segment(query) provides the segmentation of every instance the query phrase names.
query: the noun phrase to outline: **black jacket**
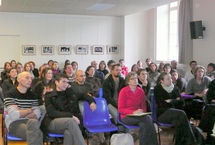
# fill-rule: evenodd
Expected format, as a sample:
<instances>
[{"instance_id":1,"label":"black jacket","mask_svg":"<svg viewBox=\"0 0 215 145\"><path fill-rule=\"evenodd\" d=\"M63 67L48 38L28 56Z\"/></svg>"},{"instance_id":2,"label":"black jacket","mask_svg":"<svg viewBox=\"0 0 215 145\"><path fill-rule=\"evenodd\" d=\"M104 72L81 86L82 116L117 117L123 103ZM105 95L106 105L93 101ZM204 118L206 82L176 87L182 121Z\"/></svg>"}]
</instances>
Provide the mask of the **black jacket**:
<instances>
[{"instance_id":1,"label":"black jacket","mask_svg":"<svg viewBox=\"0 0 215 145\"><path fill-rule=\"evenodd\" d=\"M215 99L215 79L212 81L211 82L208 87L207 98L207 103L210 104L211 104L211 101Z\"/></svg>"},{"instance_id":2,"label":"black jacket","mask_svg":"<svg viewBox=\"0 0 215 145\"><path fill-rule=\"evenodd\" d=\"M118 102L113 99L114 95L115 82L114 81L111 74L110 74L106 80L104 81L102 86L103 90L104 97L107 101L107 103L112 105L117 108L118 108ZM120 91L124 86L125 88L125 82L124 78L120 77L119 78L119 86L117 92L118 90L118 95Z\"/></svg>"},{"instance_id":3,"label":"black jacket","mask_svg":"<svg viewBox=\"0 0 215 145\"><path fill-rule=\"evenodd\" d=\"M69 88L64 91L58 92L55 90L52 91L52 92L45 95L45 105L47 113L45 119L44 117L43 123L46 127L50 124L51 120L56 119L54 118L71 117L71 118L74 116L78 117L81 121L82 120L78 105L78 101L81 100L86 100L90 104L93 102L95 102L94 99L86 94L75 94L73 89L71 88Z\"/></svg>"},{"instance_id":4,"label":"black jacket","mask_svg":"<svg viewBox=\"0 0 215 145\"><path fill-rule=\"evenodd\" d=\"M171 93L169 93L160 85L162 84L157 84L159 85L155 86L154 91L154 96L156 101L157 107L157 116L159 116L163 113L170 108L183 109L184 104L184 100L181 98L180 93L178 87L174 86L174 87ZM172 100L171 101L170 103L166 103L168 102L164 101L168 99ZM176 100L176 98L177 98L180 97L180 100Z\"/></svg>"},{"instance_id":5,"label":"black jacket","mask_svg":"<svg viewBox=\"0 0 215 145\"><path fill-rule=\"evenodd\" d=\"M5 80L4 81L2 85L2 88L3 96L6 97L6 93L13 88L17 87L18 85L18 83L16 79L14 84L13 84L11 79L9 78Z\"/></svg>"}]
</instances>

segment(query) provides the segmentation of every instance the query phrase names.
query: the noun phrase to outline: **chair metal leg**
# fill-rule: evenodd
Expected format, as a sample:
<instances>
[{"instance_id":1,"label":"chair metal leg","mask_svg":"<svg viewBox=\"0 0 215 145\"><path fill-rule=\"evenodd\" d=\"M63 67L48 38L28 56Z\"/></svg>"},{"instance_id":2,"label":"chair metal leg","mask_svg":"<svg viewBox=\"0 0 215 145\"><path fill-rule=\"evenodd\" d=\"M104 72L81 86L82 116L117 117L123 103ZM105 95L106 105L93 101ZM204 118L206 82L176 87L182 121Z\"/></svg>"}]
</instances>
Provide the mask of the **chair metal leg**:
<instances>
[{"instance_id":1,"label":"chair metal leg","mask_svg":"<svg viewBox=\"0 0 215 145\"><path fill-rule=\"evenodd\" d=\"M161 140L160 133L159 129L160 130L159 126L157 127L158 137L159 145L161 145Z\"/></svg>"},{"instance_id":2,"label":"chair metal leg","mask_svg":"<svg viewBox=\"0 0 215 145\"><path fill-rule=\"evenodd\" d=\"M7 131L6 130L2 131L4 132L4 136L3 137L4 141L4 145L7 145L8 144L7 139Z\"/></svg>"},{"instance_id":3,"label":"chair metal leg","mask_svg":"<svg viewBox=\"0 0 215 145\"><path fill-rule=\"evenodd\" d=\"M87 145L89 145L89 135L88 137L89 133L86 129L86 131L87 143Z\"/></svg>"},{"instance_id":4,"label":"chair metal leg","mask_svg":"<svg viewBox=\"0 0 215 145\"><path fill-rule=\"evenodd\" d=\"M4 114L2 114L2 139L4 137L3 132L4 134L4 126L5 128L4 119Z\"/></svg>"}]
</instances>

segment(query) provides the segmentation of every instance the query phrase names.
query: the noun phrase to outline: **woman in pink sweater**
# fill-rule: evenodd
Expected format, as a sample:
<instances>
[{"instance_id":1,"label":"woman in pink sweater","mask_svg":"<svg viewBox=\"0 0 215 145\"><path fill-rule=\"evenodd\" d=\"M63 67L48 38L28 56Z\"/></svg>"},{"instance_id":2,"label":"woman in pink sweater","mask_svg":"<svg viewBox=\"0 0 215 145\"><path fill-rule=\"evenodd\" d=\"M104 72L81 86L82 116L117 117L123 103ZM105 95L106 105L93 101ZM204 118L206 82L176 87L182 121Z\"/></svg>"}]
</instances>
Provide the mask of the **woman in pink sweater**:
<instances>
[{"instance_id":1,"label":"woman in pink sweater","mask_svg":"<svg viewBox=\"0 0 215 145\"><path fill-rule=\"evenodd\" d=\"M146 112L147 112L147 107L146 103L145 94L143 90L137 86L138 82L137 76L135 72L131 72L126 76L125 81L127 85L127 86L122 89L121 90L119 94L118 103L118 110L120 114L121 119L124 124L131 125L137 125L140 127L139 134L139 145L158 145L156 132L150 115L138 116L128 116L126 115L135 114L140 114Z\"/></svg>"}]
</instances>

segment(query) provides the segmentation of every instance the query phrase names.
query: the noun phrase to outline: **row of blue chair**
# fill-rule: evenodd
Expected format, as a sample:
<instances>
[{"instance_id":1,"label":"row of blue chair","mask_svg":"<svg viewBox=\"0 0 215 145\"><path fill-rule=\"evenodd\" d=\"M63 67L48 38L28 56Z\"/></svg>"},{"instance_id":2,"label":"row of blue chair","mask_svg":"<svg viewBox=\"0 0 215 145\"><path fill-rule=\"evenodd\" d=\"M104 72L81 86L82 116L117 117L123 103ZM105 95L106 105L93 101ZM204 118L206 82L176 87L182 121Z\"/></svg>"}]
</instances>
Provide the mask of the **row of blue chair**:
<instances>
[{"instance_id":1,"label":"row of blue chair","mask_svg":"<svg viewBox=\"0 0 215 145\"><path fill-rule=\"evenodd\" d=\"M89 104L85 100L84 105L83 124L86 129L87 135L87 144L89 144L89 139L88 141L89 133L95 133L108 132L117 131L118 129L119 128L110 121L109 113L106 100L103 97L103 92L102 87L99 91L99 98L95 98L95 99L97 105L97 109L94 111L91 110ZM157 105L156 104L155 99L153 95L151 95L150 98L150 104L152 115L153 116L151 116L153 120L158 126L158 130L159 144L161 144L159 128L163 126L168 127L173 127L173 125L169 123L165 123L159 122L157 121L156 110ZM139 128L139 126L135 126L127 125L123 124L120 118L120 114L118 114L118 124L120 124L124 126L125 128L130 130ZM7 145L7 140L22 140L22 139L15 137L14 137L7 133L5 133L5 141L4 145ZM53 134L49 133L48 136L49 137L63 137L63 135L61 134Z\"/></svg>"},{"instance_id":2,"label":"row of blue chair","mask_svg":"<svg viewBox=\"0 0 215 145\"><path fill-rule=\"evenodd\" d=\"M117 126L116 126L110 121L108 109L106 100L103 98L102 97L102 89L100 92L100 97L95 99L97 105L97 109L94 111L91 110L88 102L85 101L84 104L84 109L83 122L85 129L86 127L87 135L87 144L89 144L89 142L88 137L89 133L93 133L108 132L116 131L118 130ZM7 140L12 140L19 141L23 139L19 138L18 138L11 135L6 131L6 127L4 127L4 145L7 145ZM48 137L63 137L63 134L56 134L48 133Z\"/></svg>"}]
</instances>

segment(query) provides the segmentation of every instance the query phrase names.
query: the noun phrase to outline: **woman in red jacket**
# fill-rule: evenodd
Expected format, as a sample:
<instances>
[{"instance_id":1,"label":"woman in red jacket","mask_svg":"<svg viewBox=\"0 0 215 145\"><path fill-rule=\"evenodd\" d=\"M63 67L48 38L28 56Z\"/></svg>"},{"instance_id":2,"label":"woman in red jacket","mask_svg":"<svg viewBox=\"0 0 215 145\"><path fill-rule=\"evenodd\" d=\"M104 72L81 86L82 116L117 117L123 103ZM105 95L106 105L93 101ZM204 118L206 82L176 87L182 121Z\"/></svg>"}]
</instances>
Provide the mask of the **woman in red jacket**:
<instances>
[{"instance_id":1,"label":"woman in red jacket","mask_svg":"<svg viewBox=\"0 0 215 145\"><path fill-rule=\"evenodd\" d=\"M137 75L133 72L129 72L125 79L127 86L122 89L121 90L119 94L118 103L118 110L120 114L121 119L124 124L131 125L136 125L140 126L139 135L139 145L158 145L156 132L151 118L150 115L138 116L139 115L143 113L147 112L147 107L144 90L142 89L137 86L138 82ZM127 116L132 114L137 116Z\"/></svg>"}]
</instances>

